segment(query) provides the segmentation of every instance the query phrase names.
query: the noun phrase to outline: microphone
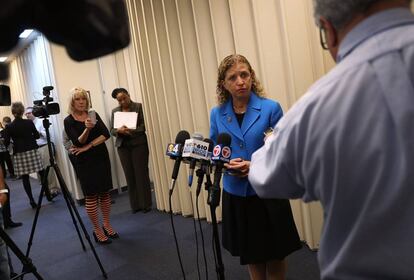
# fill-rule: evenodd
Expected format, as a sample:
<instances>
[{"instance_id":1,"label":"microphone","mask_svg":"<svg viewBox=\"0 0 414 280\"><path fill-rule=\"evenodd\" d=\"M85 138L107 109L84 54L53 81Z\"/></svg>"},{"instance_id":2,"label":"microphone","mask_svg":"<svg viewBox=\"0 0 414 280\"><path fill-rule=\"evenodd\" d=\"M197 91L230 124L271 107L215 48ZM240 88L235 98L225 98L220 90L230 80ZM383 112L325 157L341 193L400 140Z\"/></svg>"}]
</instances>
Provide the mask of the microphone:
<instances>
[{"instance_id":1,"label":"microphone","mask_svg":"<svg viewBox=\"0 0 414 280\"><path fill-rule=\"evenodd\" d=\"M206 179L207 181L206 186L206 190L208 190L211 186L210 170L211 164L211 156L213 151L214 143L211 139L207 138L204 138L203 141L209 144L208 149L207 159L205 159L201 160L201 165L199 170L197 170L198 182L197 180L196 196L198 196L200 192L204 174L206 175Z\"/></svg>"},{"instance_id":2,"label":"microphone","mask_svg":"<svg viewBox=\"0 0 414 280\"><path fill-rule=\"evenodd\" d=\"M191 139L186 140L183 151L183 158L185 162L190 164L189 171L188 185L191 187L193 180L194 172L196 165L199 160L206 159L208 158L208 153L209 143L203 142L203 136L199 133L194 133Z\"/></svg>"},{"instance_id":3,"label":"microphone","mask_svg":"<svg viewBox=\"0 0 414 280\"><path fill-rule=\"evenodd\" d=\"M209 193L208 204L215 206L219 205L220 197L220 191L219 193L220 186L220 182L222 175L222 170L225 163L230 163L231 154L231 150L230 146L231 142L231 136L226 133L220 133L217 138L217 145L214 147L213 152L211 159L215 166L214 179L212 188Z\"/></svg>"},{"instance_id":4,"label":"microphone","mask_svg":"<svg viewBox=\"0 0 414 280\"><path fill-rule=\"evenodd\" d=\"M181 164L182 156L182 152L185 141L190 138L190 134L185 130L181 130L177 135L175 140L175 144L170 143L167 147L167 155L171 157L170 158L175 160L173 171L171 176L174 181L177 179L180 165Z\"/></svg>"},{"instance_id":5,"label":"microphone","mask_svg":"<svg viewBox=\"0 0 414 280\"><path fill-rule=\"evenodd\" d=\"M88 116L93 124L96 124L97 120L96 115L96 113L94 109L90 108L88 111Z\"/></svg>"},{"instance_id":6,"label":"microphone","mask_svg":"<svg viewBox=\"0 0 414 280\"><path fill-rule=\"evenodd\" d=\"M210 145L208 147L207 159L203 159L201 162L201 168L204 168L207 175L210 175L211 160L214 146L214 144L213 140L209 139L210 138L206 138L202 140Z\"/></svg>"}]
</instances>

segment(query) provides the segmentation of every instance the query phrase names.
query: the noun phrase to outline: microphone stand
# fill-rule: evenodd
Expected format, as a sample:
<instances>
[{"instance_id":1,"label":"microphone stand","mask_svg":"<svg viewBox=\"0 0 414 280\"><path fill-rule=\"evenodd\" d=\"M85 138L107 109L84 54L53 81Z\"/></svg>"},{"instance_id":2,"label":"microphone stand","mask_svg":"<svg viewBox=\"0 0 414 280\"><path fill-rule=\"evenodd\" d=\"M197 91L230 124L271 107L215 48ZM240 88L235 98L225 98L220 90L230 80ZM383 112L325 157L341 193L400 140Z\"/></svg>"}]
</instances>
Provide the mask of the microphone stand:
<instances>
[{"instance_id":1,"label":"microphone stand","mask_svg":"<svg viewBox=\"0 0 414 280\"><path fill-rule=\"evenodd\" d=\"M224 267L222 259L221 248L219 237L217 221L216 214L216 209L219 204L220 200L220 188L213 185L209 174L206 174L206 180L205 187L208 192L208 198L207 203L209 204L212 221L213 231L213 240L217 256L216 271L218 275L219 280L225 279L224 274ZM220 174L221 177L221 171Z\"/></svg>"}]
</instances>

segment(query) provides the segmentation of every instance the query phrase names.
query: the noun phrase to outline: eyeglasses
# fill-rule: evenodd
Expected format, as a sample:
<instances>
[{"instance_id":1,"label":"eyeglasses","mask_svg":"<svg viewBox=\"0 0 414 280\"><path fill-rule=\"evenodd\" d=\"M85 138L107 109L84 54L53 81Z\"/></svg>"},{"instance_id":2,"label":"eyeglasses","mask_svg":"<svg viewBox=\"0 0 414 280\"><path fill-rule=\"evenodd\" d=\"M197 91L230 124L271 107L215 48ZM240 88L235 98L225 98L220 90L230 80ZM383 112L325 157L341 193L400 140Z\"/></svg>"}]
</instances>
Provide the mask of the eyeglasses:
<instances>
[{"instance_id":1,"label":"eyeglasses","mask_svg":"<svg viewBox=\"0 0 414 280\"><path fill-rule=\"evenodd\" d=\"M325 30L322 26L320 26L319 31L320 38L320 42L322 49L327 50L329 49L327 42Z\"/></svg>"}]
</instances>

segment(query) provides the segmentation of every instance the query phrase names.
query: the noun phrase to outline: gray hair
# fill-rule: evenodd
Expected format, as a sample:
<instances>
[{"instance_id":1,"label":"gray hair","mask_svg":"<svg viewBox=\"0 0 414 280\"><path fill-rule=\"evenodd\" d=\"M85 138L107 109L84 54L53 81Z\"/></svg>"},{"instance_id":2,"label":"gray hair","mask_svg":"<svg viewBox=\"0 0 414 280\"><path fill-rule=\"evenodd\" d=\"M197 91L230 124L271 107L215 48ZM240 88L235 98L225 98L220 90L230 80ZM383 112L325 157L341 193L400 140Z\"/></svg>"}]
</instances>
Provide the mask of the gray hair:
<instances>
[{"instance_id":1,"label":"gray hair","mask_svg":"<svg viewBox=\"0 0 414 280\"><path fill-rule=\"evenodd\" d=\"M25 108L22 102L13 102L11 106L11 111L15 118L22 118L22 116L25 110Z\"/></svg>"},{"instance_id":2,"label":"gray hair","mask_svg":"<svg viewBox=\"0 0 414 280\"><path fill-rule=\"evenodd\" d=\"M355 15L359 13L364 13L373 3L384 1L382 0L313 0L314 6L314 17L317 25L320 26L320 16L325 18L336 28L334 29L340 30L346 26L352 19ZM410 4L411 0L406 1ZM394 0L387 0L390 1Z\"/></svg>"}]
</instances>

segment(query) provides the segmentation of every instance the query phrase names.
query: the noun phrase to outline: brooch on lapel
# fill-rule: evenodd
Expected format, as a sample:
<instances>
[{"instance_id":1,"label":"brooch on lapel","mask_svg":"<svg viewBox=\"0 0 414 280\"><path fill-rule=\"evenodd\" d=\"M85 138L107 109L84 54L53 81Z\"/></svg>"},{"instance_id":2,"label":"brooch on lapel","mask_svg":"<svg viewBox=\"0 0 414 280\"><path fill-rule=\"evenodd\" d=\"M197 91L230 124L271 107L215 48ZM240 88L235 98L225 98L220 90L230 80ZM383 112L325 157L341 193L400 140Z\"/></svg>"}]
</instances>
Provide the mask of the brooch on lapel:
<instances>
[{"instance_id":1,"label":"brooch on lapel","mask_svg":"<svg viewBox=\"0 0 414 280\"><path fill-rule=\"evenodd\" d=\"M231 116L227 116L227 122L230 123L232 122L232 117Z\"/></svg>"}]
</instances>

